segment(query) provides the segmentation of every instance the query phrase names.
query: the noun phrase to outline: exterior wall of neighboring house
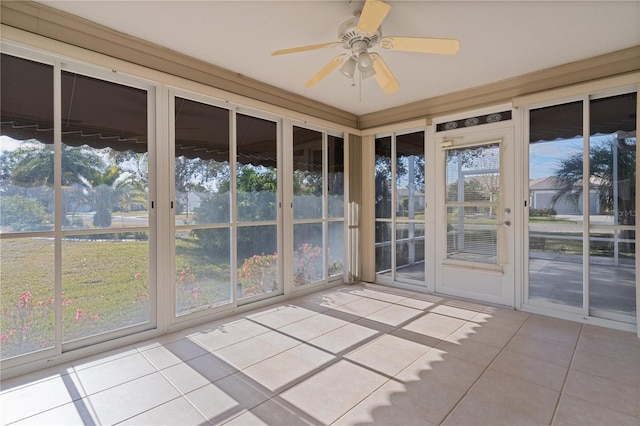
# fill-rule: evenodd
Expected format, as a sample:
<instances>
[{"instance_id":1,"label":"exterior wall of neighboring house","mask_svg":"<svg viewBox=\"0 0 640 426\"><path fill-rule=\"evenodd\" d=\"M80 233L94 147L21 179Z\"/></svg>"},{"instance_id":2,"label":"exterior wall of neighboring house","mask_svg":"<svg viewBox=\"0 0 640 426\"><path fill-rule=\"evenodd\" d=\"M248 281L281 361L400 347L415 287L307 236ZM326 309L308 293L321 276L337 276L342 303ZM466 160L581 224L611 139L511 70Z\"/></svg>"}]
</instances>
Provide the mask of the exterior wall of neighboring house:
<instances>
[{"instance_id":1,"label":"exterior wall of neighboring house","mask_svg":"<svg viewBox=\"0 0 640 426\"><path fill-rule=\"evenodd\" d=\"M536 179L530 181L530 209L554 209L557 215L583 215L583 198L584 194L581 194L575 202L564 197L559 199L554 202L554 197L558 194L559 190L554 177L547 177ZM596 188L589 191L589 196L590 214L595 215L604 214L598 198L598 190Z\"/></svg>"},{"instance_id":2,"label":"exterior wall of neighboring house","mask_svg":"<svg viewBox=\"0 0 640 426\"><path fill-rule=\"evenodd\" d=\"M409 190L406 188L399 188L396 192L396 204L399 208L404 210L408 215L409 207ZM420 192L413 192L413 199L414 211L423 211L425 204L425 195Z\"/></svg>"}]
</instances>

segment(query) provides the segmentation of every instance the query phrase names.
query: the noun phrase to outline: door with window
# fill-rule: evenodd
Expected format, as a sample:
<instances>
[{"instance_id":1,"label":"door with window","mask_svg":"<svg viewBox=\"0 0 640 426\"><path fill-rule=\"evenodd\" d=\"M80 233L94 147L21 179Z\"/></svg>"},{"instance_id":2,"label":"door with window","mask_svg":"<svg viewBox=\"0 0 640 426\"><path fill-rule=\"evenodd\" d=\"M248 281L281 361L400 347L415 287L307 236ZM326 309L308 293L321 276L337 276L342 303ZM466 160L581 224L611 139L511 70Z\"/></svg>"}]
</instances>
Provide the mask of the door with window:
<instances>
[{"instance_id":1,"label":"door with window","mask_svg":"<svg viewBox=\"0 0 640 426\"><path fill-rule=\"evenodd\" d=\"M436 292L507 305L514 305L514 263L513 164L513 129L509 127L491 131L464 129L445 132L440 136L436 133L435 146L437 162L436 179L438 183L436 194L437 201L435 241L436 249Z\"/></svg>"},{"instance_id":2,"label":"door with window","mask_svg":"<svg viewBox=\"0 0 640 426\"><path fill-rule=\"evenodd\" d=\"M529 144L528 167L528 249L524 301L529 307L551 309L581 316L612 320L622 324L637 324L636 292L637 140L636 131L637 109L637 91L623 89L613 93L584 95L570 102L529 108L526 120Z\"/></svg>"},{"instance_id":3,"label":"door with window","mask_svg":"<svg viewBox=\"0 0 640 426\"><path fill-rule=\"evenodd\" d=\"M425 256L425 217L426 197L425 162L424 148L425 144L425 132L421 130L407 133L376 136L375 144L375 256L376 280L391 284L427 287Z\"/></svg>"}]
</instances>

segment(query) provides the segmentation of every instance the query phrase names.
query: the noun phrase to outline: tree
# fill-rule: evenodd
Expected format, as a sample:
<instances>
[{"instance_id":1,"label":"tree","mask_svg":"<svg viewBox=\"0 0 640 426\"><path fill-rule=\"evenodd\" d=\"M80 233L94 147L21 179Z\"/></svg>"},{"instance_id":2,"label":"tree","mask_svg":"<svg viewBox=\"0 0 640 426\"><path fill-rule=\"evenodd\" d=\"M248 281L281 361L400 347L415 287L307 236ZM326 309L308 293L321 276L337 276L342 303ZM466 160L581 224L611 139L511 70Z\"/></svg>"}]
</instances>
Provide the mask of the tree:
<instances>
[{"instance_id":1,"label":"tree","mask_svg":"<svg viewBox=\"0 0 640 426\"><path fill-rule=\"evenodd\" d=\"M589 154L590 177L589 182L589 188L596 190L600 206L607 214L616 216L618 225L634 226L636 214L636 144L629 145L618 140L616 134L612 134L605 139L592 139ZM554 204L561 199L565 199L577 205L583 192L583 152L578 152L561 161L555 173L555 177L560 187L552 200ZM622 239L635 240L635 232L630 230L621 230ZM635 252L634 243L625 243L627 251ZM614 168L614 158L616 163Z\"/></svg>"},{"instance_id":2,"label":"tree","mask_svg":"<svg viewBox=\"0 0 640 426\"><path fill-rule=\"evenodd\" d=\"M7 227L11 227L13 231L38 231L46 229L48 216L43 206L35 200L18 195L4 196L0 205L0 225Z\"/></svg>"},{"instance_id":3,"label":"tree","mask_svg":"<svg viewBox=\"0 0 640 426\"><path fill-rule=\"evenodd\" d=\"M600 206L608 215L617 215L620 225L635 225L634 215L629 213L635 211L636 176L635 172L636 164L635 146L613 146L617 141L609 139L604 142L591 144L589 157L590 163L590 188L596 189ZM576 204L583 192L583 157L582 152L578 152L561 161L555 172L555 177L560 187L553 199L554 203L561 199L568 200ZM617 153L617 177L614 173L614 153Z\"/></svg>"},{"instance_id":4,"label":"tree","mask_svg":"<svg viewBox=\"0 0 640 426\"><path fill-rule=\"evenodd\" d=\"M39 144L17 149L10 154L11 173L10 182L14 185L24 188L32 188L42 186L52 188L54 184L54 146L50 144ZM75 147L63 145L61 150L62 176L62 186L70 186L77 184L82 184L83 179L90 179L104 167L104 163L101 157L91 151L81 147ZM63 223L67 224L64 202L62 206L63 213L62 217Z\"/></svg>"},{"instance_id":5,"label":"tree","mask_svg":"<svg viewBox=\"0 0 640 426\"><path fill-rule=\"evenodd\" d=\"M239 165L236 181L237 189L237 216L242 221L270 221L276 219L277 211L276 207L277 197L277 171L273 168ZM230 200L230 180L221 167L215 171L220 173L221 178L218 182L215 192L203 198L198 208L194 209L194 221L199 224L224 223L230 220L229 206ZM264 253L277 251L270 226L251 227L251 232L238 231L237 240L238 261L242 261L255 254L256 247L264 248ZM209 229L195 229L191 232L199 239L199 245L214 256L228 256L229 244L227 236L221 237L216 233L215 239Z\"/></svg>"}]
</instances>

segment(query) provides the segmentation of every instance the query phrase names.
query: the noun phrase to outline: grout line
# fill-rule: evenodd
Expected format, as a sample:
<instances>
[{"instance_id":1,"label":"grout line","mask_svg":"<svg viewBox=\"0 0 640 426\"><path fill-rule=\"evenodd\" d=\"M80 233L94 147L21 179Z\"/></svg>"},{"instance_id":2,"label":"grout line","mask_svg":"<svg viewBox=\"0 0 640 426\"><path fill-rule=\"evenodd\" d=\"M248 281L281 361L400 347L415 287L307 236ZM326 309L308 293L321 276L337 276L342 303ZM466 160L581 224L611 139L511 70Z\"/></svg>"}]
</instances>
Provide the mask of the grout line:
<instances>
[{"instance_id":1,"label":"grout line","mask_svg":"<svg viewBox=\"0 0 640 426\"><path fill-rule=\"evenodd\" d=\"M568 366L566 372L562 385L560 389L560 393L555 405L551 421L551 424L554 424L556 420L560 404L565 394L564 392L567 381L573 364L584 329L584 324L580 324L580 332L574 346L572 355Z\"/></svg>"},{"instance_id":2,"label":"grout line","mask_svg":"<svg viewBox=\"0 0 640 426\"><path fill-rule=\"evenodd\" d=\"M531 317L530 313L529 316L518 328L509 339L502 347L493 359L485 368L475 381L471 384L457 402L442 420L441 424L445 422L451 415L465 398L473 389L477 384L486 374L491 367L501 355L505 352L507 347L520 331L529 320Z\"/></svg>"}]
</instances>

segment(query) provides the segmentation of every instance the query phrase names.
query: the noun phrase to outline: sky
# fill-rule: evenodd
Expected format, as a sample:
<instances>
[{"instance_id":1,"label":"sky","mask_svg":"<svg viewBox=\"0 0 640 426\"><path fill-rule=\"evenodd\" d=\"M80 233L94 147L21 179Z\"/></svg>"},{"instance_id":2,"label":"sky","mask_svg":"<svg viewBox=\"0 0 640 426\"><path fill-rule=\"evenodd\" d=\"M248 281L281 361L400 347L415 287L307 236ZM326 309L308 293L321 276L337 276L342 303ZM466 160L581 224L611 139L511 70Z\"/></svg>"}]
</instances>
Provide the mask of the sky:
<instances>
[{"instance_id":1,"label":"sky","mask_svg":"<svg viewBox=\"0 0 640 426\"><path fill-rule=\"evenodd\" d=\"M539 142L529 145L529 175L530 179L534 179L546 177L554 175L559 165L560 161L567 158L576 153L582 152L583 148L582 145L583 141L581 137L580 139L571 139L543 142Z\"/></svg>"}]
</instances>

